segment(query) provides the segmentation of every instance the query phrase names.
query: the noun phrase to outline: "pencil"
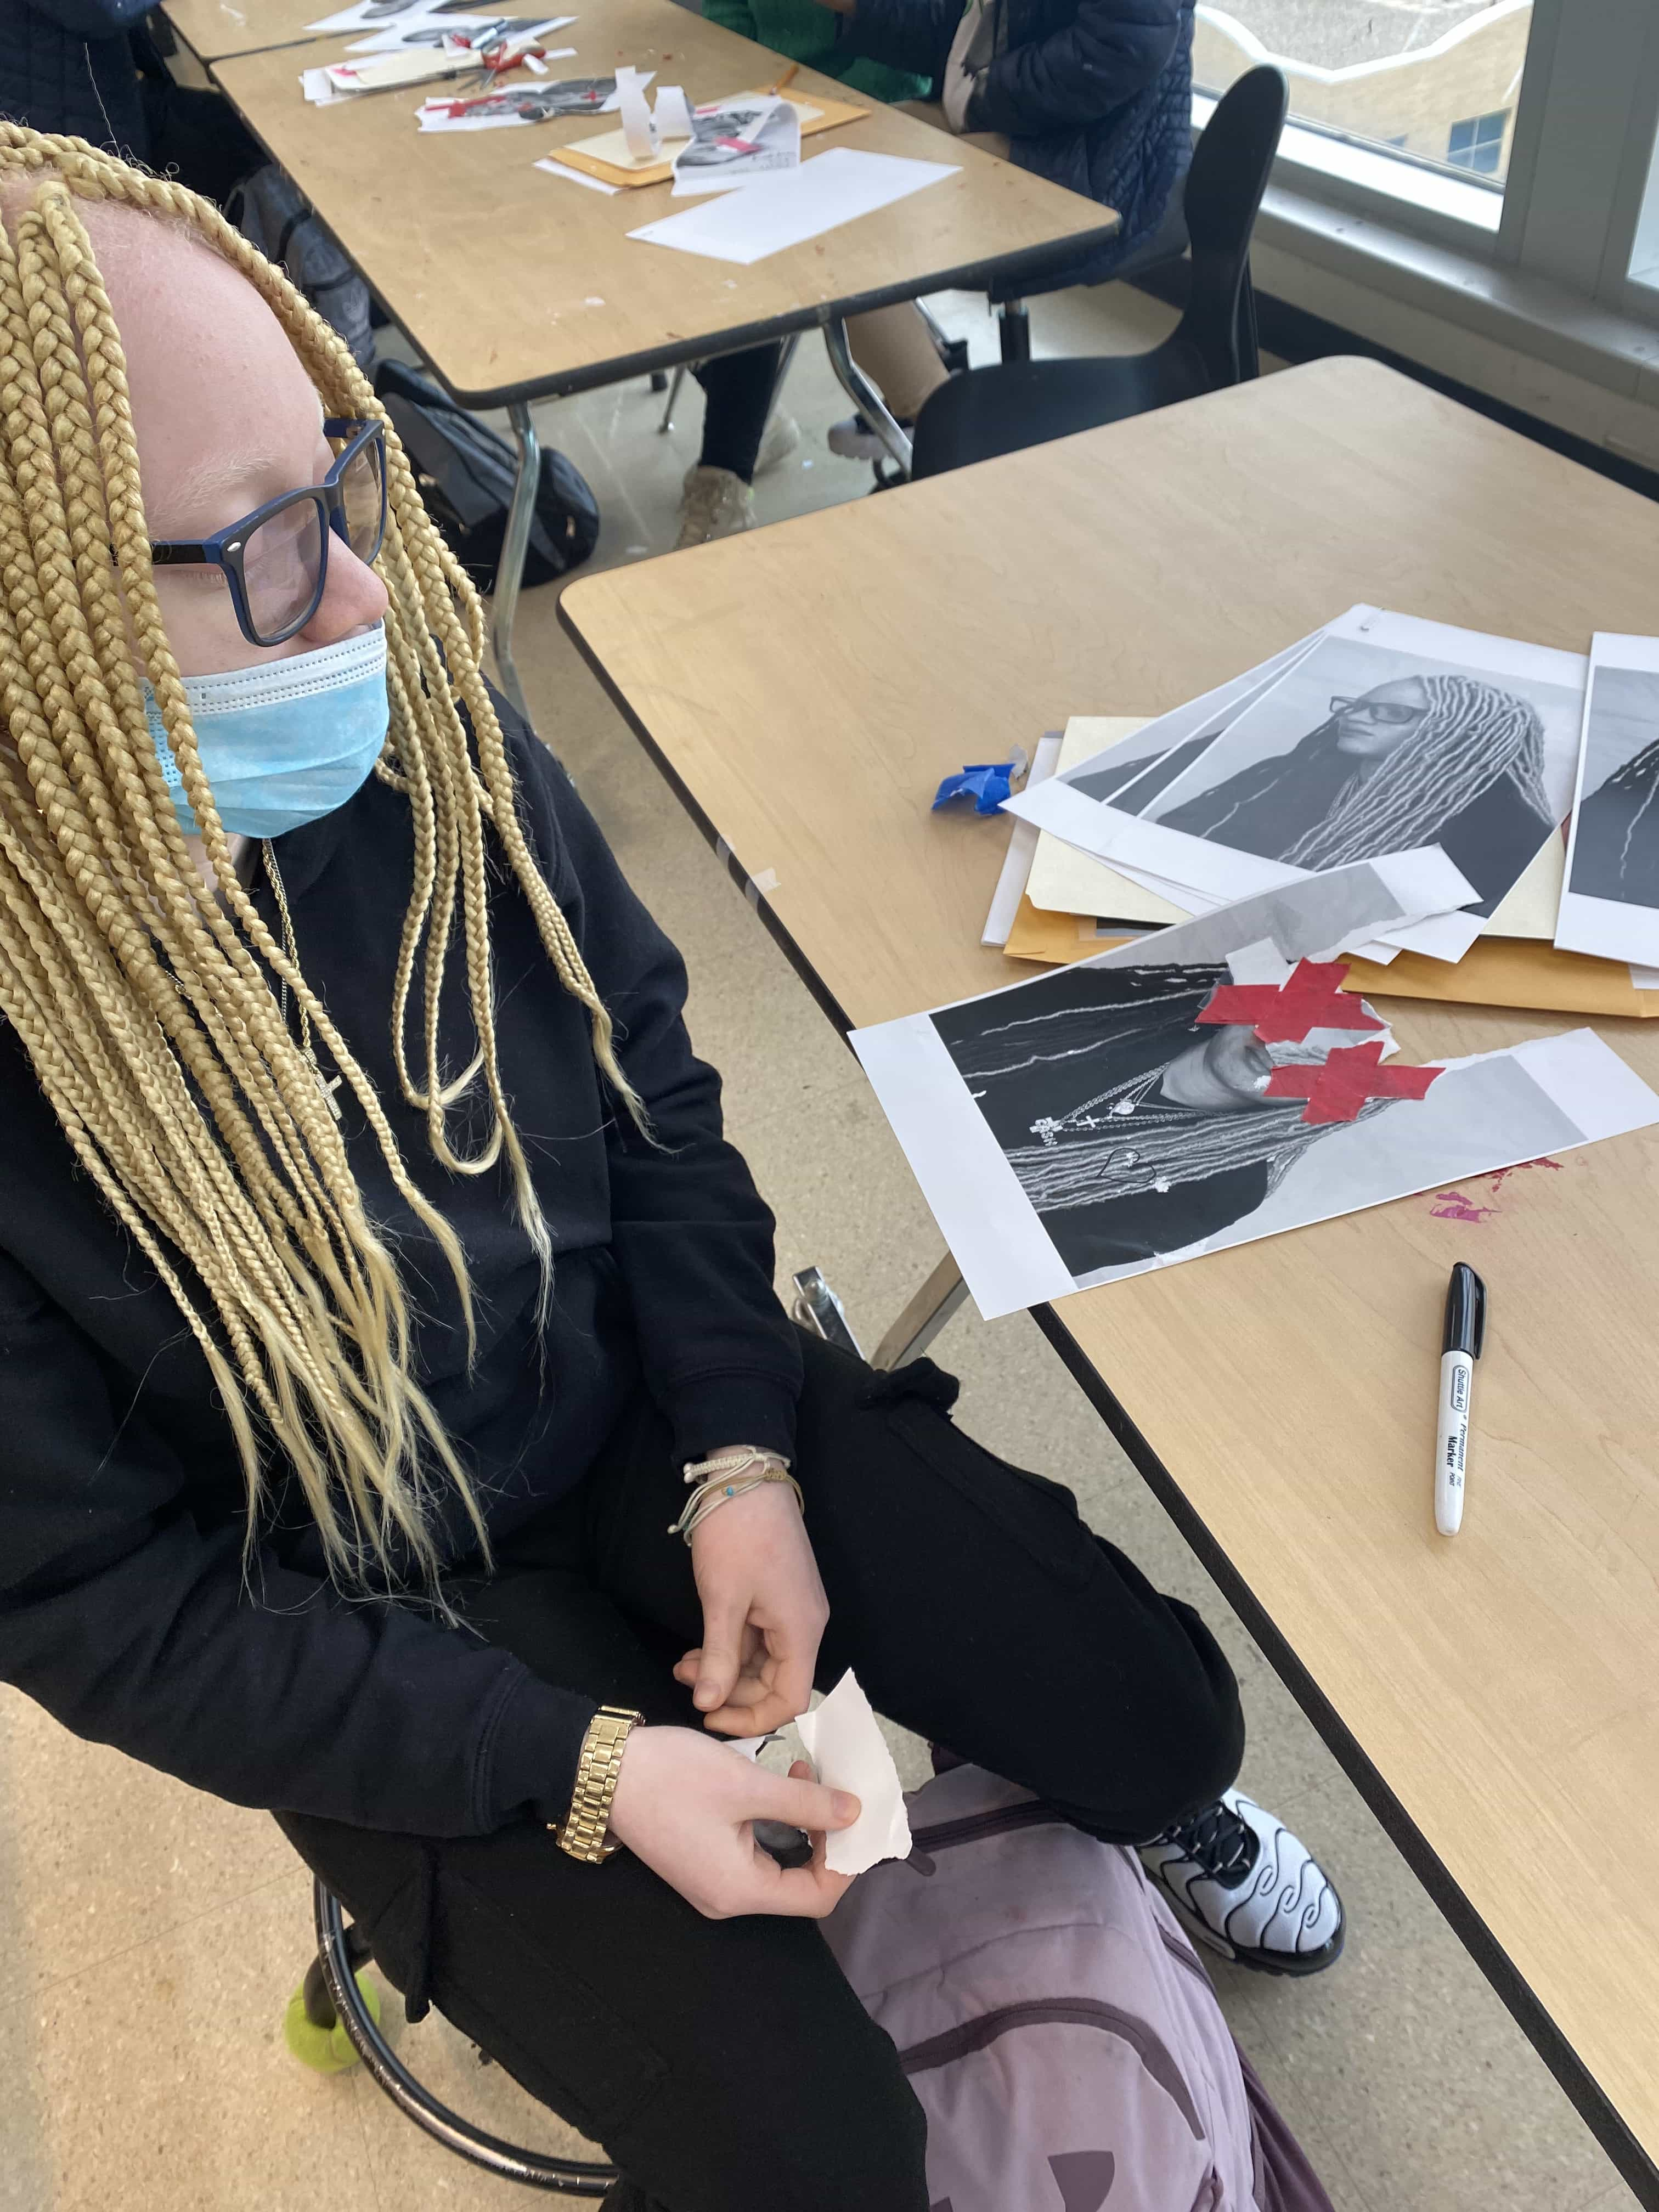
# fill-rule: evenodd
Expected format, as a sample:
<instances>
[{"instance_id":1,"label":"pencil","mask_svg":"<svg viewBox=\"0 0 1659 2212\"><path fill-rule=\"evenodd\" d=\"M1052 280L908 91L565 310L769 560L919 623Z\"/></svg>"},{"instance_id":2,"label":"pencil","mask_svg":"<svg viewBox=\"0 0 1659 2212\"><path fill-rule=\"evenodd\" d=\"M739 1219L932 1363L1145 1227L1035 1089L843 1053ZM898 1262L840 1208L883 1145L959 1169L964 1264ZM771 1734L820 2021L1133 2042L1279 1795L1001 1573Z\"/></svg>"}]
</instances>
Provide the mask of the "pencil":
<instances>
[{"instance_id":1,"label":"pencil","mask_svg":"<svg viewBox=\"0 0 1659 2212\"><path fill-rule=\"evenodd\" d=\"M788 69L781 76L769 89L771 94L775 94L784 91L799 73L799 64L792 64Z\"/></svg>"}]
</instances>

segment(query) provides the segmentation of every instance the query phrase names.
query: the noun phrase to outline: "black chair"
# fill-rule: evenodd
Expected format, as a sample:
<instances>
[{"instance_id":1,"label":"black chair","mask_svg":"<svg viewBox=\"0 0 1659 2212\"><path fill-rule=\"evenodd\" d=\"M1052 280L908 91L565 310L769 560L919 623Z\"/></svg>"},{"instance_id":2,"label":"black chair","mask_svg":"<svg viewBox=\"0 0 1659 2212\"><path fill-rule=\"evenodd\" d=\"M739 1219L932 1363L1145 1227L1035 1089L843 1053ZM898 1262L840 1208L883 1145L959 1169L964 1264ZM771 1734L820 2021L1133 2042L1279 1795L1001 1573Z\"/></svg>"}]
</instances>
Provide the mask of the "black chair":
<instances>
[{"instance_id":1,"label":"black chair","mask_svg":"<svg viewBox=\"0 0 1659 2212\"><path fill-rule=\"evenodd\" d=\"M1262 65L1241 76L1219 102L1195 147L1186 184L1183 216L1192 246L1189 301L1175 331L1156 349L1134 356L1007 362L954 377L928 398L914 432L913 480L1124 418L1256 376L1259 368L1254 300L1249 273L1249 242L1286 112L1287 83L1279 70Z\"/></svg>"}]
</instances>

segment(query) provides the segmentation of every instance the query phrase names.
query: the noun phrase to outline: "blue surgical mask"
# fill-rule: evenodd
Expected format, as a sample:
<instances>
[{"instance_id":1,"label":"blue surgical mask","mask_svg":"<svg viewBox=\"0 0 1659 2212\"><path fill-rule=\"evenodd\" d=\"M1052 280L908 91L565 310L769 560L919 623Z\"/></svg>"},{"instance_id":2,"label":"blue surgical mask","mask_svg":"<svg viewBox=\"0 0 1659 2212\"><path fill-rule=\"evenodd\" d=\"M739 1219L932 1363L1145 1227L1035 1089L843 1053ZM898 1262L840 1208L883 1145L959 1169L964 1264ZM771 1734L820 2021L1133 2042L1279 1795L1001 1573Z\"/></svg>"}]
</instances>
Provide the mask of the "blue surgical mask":
<instances>
[{"instance_id":1,"label":"blue surgical mask","mask_svg":"<svg viewBox=\"0 0 1659 2212\"><path fill-rule=\"evenodd\" d=\"M384 627L319 649L224 673L185 678L184 688L204 772L226 831L257 838L275 837L321 818L344 805L365 783L384 747L389 720ZM187 835L200 834L154 698L146 686L146 707L151 735L179 822Z\"/></svg>"}]
</instances>

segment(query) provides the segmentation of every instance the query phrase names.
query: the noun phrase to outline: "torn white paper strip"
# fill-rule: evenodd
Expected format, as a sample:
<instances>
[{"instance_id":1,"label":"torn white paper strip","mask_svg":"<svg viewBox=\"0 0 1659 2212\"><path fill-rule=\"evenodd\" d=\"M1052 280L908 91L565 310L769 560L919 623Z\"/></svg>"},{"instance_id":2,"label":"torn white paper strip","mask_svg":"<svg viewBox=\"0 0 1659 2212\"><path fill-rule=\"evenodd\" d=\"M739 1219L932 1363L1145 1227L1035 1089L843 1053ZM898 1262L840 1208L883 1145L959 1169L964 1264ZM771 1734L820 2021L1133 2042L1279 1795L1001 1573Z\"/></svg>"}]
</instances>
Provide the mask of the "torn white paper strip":
<instances>
[{"instance_id":1,"label":"torn white paper strip","mask_svg":"<svg viewBox=\"0 0 1659 2212\"><path fill-rule=\"evenodd\" d=\"M820 1782L830 1788L851 1792L860 1798L863 1810L853 1827L829 1833L825 1863L829 1872L859 1875L884 1859L908 1857L912 1843L898 1772L869 1703L850 1669L816 1709L798 1717L795 1726Z\"/></svg>"},{"instance_id":2,"label":"torn white paper strip","mask_svg":"<svg viewBox=\"0 0 1659 2212\"><path fill-rule=\"evenodd\" d=\"M635 68L620 65L616 70L617 104L623 133L629 152L636 161L646 161L656 156L659 151L659 136L644 94L647 79L642 80Z\"/></svg>"},{"instance_id":3,"label":"torn white paper strip","mask_svg":"<svg viewBox=\"0 0 1659 2212\"><path fill-rule=\"evenodd\" d=\"M1005 946L1017 915L1021 897L1026 894L1030 875L1041 834L1030 823L1015 820L981 941L988 946ZM1051 731L1038 740L1027 779L1027 787L1044 781L1054 773L1061 756L1061 735Z\"/></svg>"},{"instance_id":4,"label":"torn white paper strip","mask_svg":"<svg viewBox=\"0 0 1659 2212\"><path fill-rule=\"evenodd\" d=\"M680 86L663 86L659 91L654 106L654 118L659 139L665 141L690 138L692 132L690 112L684 91Z\"/></svg>"}]
</instances>

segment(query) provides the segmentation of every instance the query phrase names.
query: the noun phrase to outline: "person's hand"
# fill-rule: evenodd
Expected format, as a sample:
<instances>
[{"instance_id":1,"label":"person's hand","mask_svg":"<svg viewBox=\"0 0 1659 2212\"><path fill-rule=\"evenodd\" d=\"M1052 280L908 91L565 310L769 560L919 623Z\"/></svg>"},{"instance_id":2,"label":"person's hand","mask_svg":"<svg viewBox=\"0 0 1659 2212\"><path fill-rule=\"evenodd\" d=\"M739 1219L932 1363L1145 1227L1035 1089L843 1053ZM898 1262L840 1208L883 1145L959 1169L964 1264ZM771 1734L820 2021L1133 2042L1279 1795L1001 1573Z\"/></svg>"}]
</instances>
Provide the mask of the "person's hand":
<instances>
[{"instance_id":1,"label":"person's hand","mask_svg":"<svg viewBox=\"0 0 1659 2212\"><path fill-rule=\"evenodd\" d=\"M610 1812L609 1832L707 1917L719 1919L751 1914L823 1917L835 1909L852 1877L830 1874L824 1866L825 1831L851 1826L861 1810L858 1799L814 1782L805 1763L796 1761L788 1778L776 1775L690 1729L636 1726L628 1736ZM786 1869L756 1843L751 1824L761 1819L807 1831L814 1844L811 1865Z\"/></svg>"},{"instance_id":2,"label":"person's hand","mask_svg":"<svg viewBox=\"0 0 1659 2212\"><path fill-rule=\"evenodd\" d=\"M690 1688L707 1727L724 1735L749 1736L772 1732L805 1710L810 1702L818 1644L829 1615L827 1600L794 1493L786 1483L769 1483L720 1505L693 1531L692 1564L703 1613L703 1644L685 1654L673 1670L676 1680Z\"/></svg>"}]
</instances>

